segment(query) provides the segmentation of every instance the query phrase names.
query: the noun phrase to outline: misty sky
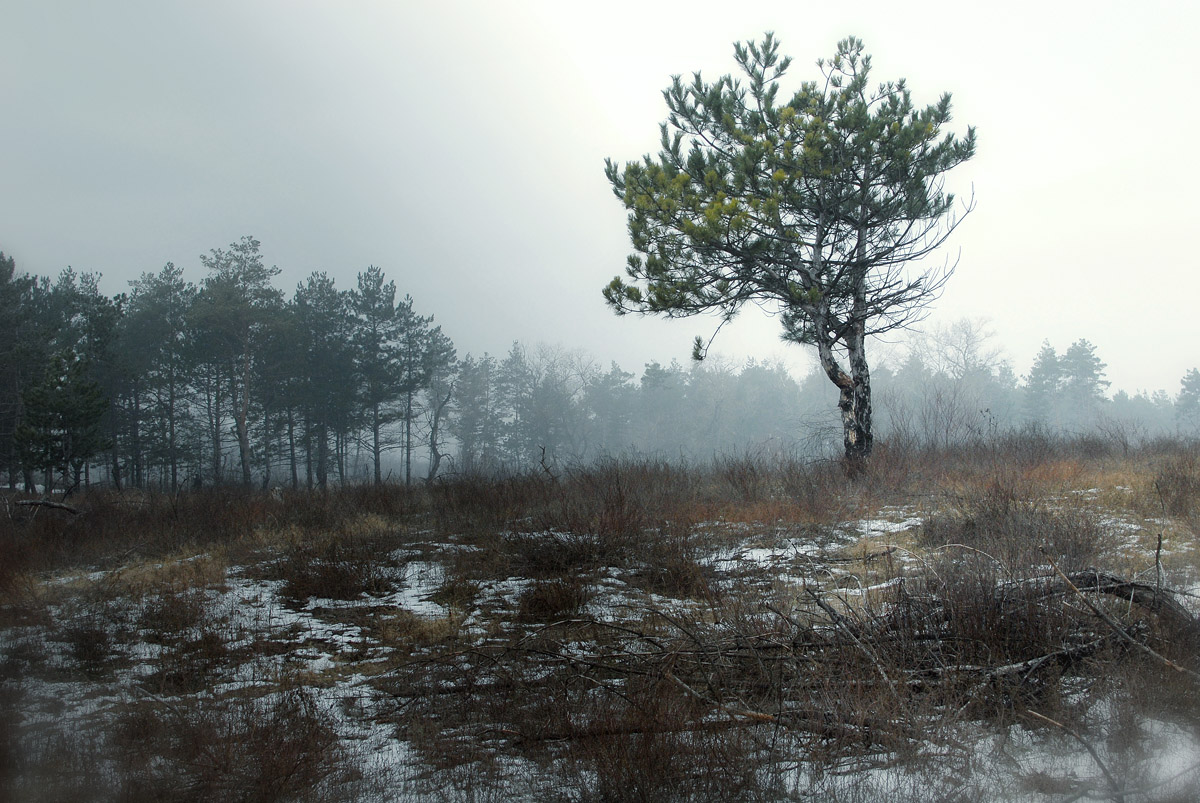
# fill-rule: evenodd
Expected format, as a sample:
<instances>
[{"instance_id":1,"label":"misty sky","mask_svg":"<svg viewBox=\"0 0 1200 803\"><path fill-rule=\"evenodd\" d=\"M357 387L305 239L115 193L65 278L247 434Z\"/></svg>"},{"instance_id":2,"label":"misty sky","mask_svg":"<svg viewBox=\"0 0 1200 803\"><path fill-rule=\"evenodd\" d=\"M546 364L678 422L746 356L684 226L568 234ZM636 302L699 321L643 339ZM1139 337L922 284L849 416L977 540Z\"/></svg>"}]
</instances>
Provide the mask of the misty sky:
<instances>
[{"instance_id":1,"label":"misty sky","mask_svg":"<svg viewBox=\"0 0 1200 803\"><path fill-rule=\"evenodd\" d=\"M986 315L1018 374L1025 374L1045 337L1061 351L1081 337L1095 343L1115 388L1177 391L1184 372L1200 364L1200 274L1193 244L1200 170L1194 143L1200 117L1191 91L1200 71L1200 11L1184 2L1018 2L978 5L955 2L453 2L172 2L15 0L0 15L0 247L26 272L54 276L65 266L103 273L107 293L126 291L128 280L173 260L196 283L204 277L198 256L252 233L289 292L313 270L326 270L348 289L360 269L377 264L467 352L503 354L514 340L579 349L638 373L648 360L686 362L693 336L712 334L712 321L618 318L604 306L599 289L622 270L629 250L624 211L602 175L605 156L626 162L656 149L669 75L702 70L709 79L734 70L731 44L773 30L794 60L785 96L848 34L864 38L878 80L906 77L919 104L953 92L956 132L978 127L978 156L951 174L949 187L978 203L944 252L959 265L930 322ZM779 343L777 322L749 309L734 330L723 332L713 351L734 358L781 358L799 374L812 363L802 348Z\"/></svg>"}]
</instances>

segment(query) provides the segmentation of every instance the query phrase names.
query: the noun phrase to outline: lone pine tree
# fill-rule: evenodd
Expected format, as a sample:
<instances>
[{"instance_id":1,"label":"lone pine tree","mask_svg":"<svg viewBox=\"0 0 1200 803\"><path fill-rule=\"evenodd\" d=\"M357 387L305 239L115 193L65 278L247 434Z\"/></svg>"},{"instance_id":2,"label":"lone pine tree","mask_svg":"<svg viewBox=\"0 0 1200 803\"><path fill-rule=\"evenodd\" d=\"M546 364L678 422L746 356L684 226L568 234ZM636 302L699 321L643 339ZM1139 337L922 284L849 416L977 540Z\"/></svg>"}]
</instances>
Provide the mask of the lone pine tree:
<instances>
[{"instance_id":1,"label":"lone pine tree","mask_svg":"<svg viewBox=\"0 0 1200 803\"><path fill-rule=\"evenodd\" d=\"M619 314L635 312L680 317L709 312L728 322L750 301L781 315L784 340L815 346L825 375L838 387L845 456L856 465L872 451L870 372L865 351L866 337L915 323L939 293L954 266L911 266L941 245L962 219L953 215L954 196L944 191L945 173L975 154L974 128L961 138L941 130L951 119L951 96L923 108L915 107L904 79L869 87L871 62L858 38L843 39L831 61L818 61L822 79L806 83L785 103L779 103L779 83L790 63L770 32L761 43L735 44L735 57L745 79L724 76L709 85L698 72L689 84L677 76L663 93L670 113L661 127L661 152L621 167L608 159L605 170L615 193L629 211L628 226L635 253L628 258L627 279L617 277L603 290L606 300ZM703 358L704 342L697 337L694 357Z\"/></svg>"}]
</instances>

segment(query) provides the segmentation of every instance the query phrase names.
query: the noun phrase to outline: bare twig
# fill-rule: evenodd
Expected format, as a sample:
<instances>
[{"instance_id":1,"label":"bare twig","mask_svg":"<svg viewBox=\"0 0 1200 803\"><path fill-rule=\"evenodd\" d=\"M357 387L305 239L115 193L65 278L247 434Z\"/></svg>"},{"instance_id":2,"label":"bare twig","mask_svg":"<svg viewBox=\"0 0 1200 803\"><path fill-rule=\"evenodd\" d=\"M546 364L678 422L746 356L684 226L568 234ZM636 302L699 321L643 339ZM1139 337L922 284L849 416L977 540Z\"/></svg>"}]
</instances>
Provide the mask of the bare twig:
<instances>
[{"instance_id":1,"label":"bare twig","mask_svg":"<svg viewBox=\"0 0 1200 803\"><path fill-rule=\"evenodd\" d=\"M777 723L777 717L766 713L748 710L735 709L710 698L696 691L669 671L664 671L664 677L677 685L690 695L697 699L716 707L735 718L740 718L763 723Z\"/></svg>"},{"instance_id":2,"label":"bare twig","mask_svg":"<svg viewBox=\"0 0 1200 803\"><path fill-rule=\"evenodd\" d=\"M1032 710L1027 709L1025 713L1062 730L1077 740L1091 756L1103 774L1112 792L1112 799L1117 803L1124 803L1124 790L1103 760L1089 742L1082 737L1078 732L1066 725Z\"/></svg>"},{"instance_id":3,"label":"bare twig","mask_svg":"<svg viewBox=\"0 0 1200 803\"><path fill-rule=\"evenodd\" d=\"M883 667L881 660L869 646L857 637L853 631L847 624L844 617L809 588L805 588L806 593L811 597L818 606L830 616L832 620L855 644L872 662L878 672L890 689L898 703L902 702L896 686Z\"/></svg>"},{"instance_id":4,"label":"bare twig","mask_svg":"<svg viewBox=\"0 0 1200 803\"><path fill-rule=\"evenodd\" d=\"M546 446L540 446L540 458L539 463L542 470L546 476L550 479L552 483L557 483L559 479L558 475L555 474L548 462L546 452Z\"/></svg>"},{"instance_id":5,"label":"bare twig","mask_svg":"<svg viewBox=\"0 0 1200 803\"><path fill-rule=\"evenodd\" d=\"M1162 579L1162 573L1161 554L1163 541L1164 527L1160 526L1158 531L1155 555L1156 583L1156 589L1161 589ZM1162 512L1163 520L1167 515L1165 497L1160 483L1157 478L1154 484L1155 490L1158 496Z\"/></svg>"},{"instance_id":6,"label":"bare twig","mask_svg":"<svg viewBox=\"0 0 1200 803\"><path fill-rule=\"evenodd\" d=\"M1160 527L1157 537L1157 541L1155 553L1156 585L1156 594L1161 593L1162 583L1162 566L1161 557L1163 542L1163 531Z\"/></svg>"}]
</instances>

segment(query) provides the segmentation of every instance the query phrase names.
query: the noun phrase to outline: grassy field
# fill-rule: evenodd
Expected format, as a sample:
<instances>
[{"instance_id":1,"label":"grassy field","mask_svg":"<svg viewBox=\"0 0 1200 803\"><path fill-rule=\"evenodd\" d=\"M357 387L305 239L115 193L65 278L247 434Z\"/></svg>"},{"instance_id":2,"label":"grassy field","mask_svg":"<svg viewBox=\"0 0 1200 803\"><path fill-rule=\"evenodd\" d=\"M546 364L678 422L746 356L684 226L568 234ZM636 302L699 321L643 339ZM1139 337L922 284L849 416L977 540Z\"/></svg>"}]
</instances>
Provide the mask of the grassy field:
<instances>
[{"instance_id":1,"label":"grassy field","mask_svg":"<svg viewBox=\"0 0 1200 803\"><path fill-rule=\"evenodd\" d=\"M838 464L753 456L720 458L703 467L628 461L503 478L450 478L427 488L353 487L322 492L91 493L66 510L8 500L0 529L0 799L18 801L338 801L1031 800L1192 801L1200 782L1200 444L1137 446L1096 439L1052 440L1025 434L944 452L879 452L864 475L849 480Z\"/></svg>"}]
</instances>

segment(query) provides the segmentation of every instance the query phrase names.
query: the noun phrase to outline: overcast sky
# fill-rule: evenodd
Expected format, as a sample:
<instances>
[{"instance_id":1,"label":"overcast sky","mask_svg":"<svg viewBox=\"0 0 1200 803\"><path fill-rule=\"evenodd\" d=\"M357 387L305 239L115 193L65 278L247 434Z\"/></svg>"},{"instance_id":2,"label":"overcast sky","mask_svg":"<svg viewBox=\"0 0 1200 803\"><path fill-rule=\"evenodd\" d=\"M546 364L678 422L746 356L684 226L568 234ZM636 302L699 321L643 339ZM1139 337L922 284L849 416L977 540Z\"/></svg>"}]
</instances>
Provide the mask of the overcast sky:
<instances>
[{"instance_id":1,"label":"overcast sky","mask_svg":"<svg viewBox=\"0 0 1200 803\"><path fill-rule=\"evenodd\" d=\"M514 340L579 349L638 373L648 360L686 362L693 336L712 334L711 321L618 318L604 306L599 289L622 270L629 249L624 212L602 175L605 156L626 162L656 149L669 76L701 70L710 79L734 70L732 43L774 31L793 60L788 93L848 34L864 38L878 80L906 77L919 104L953 93L956 131L978 127L978 156L951 174L949 186L977 203L945 251L959 265L930 322L985 315L1018 374L1026 373L1043 338L1062 352L1079 337L1094 342L1115 388L1177 391L1184 372L1200 364L1200 272L1193 243L1200 176L1194 84L1200 73L1198 6L1182 2L787 2L351 2L173 2L14 0L0 16L0 246L25 272L53 276L66 266L103 273L106 293L126 291L128 281L173 260L196 283L204 277L198 256L252 233L289 292L314 269L328 271L346 289L365 266L377 264L466 351L503 354ZM779 343L777 322L752 310L713 349L732 358L780 358L798 373L812 365L802 348Z\"/></svg>"}]
</instances>

